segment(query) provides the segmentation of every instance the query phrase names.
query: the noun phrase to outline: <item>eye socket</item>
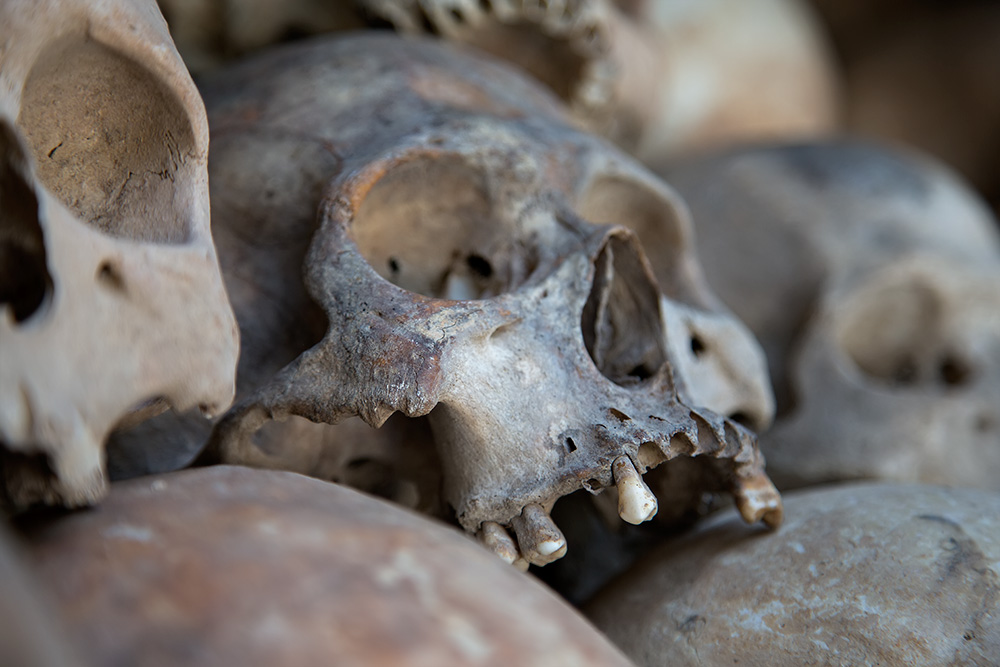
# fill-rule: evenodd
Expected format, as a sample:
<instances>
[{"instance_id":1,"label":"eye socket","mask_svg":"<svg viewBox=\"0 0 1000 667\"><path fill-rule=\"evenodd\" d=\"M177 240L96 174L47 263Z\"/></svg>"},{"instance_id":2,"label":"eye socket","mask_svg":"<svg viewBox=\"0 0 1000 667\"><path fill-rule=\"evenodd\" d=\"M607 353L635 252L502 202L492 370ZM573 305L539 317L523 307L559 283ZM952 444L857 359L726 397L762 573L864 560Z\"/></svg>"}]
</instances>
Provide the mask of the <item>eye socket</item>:
<instances>
[{"instance_id":1,"label":"eye socket","mask_svg":"<svg viewBox=\"0 0 1000 667\"><path fill-rule=\"evenodd\" d=\"M908 282L895 282L876 285L857 294L845 306L844 315L838 323L837 334L840 347L861 372L878 383L899 387L915 387L935 385L945 389L953 389L967 384L975 374L972 365L953 350L942 321L944 313L938 294L929 286L916 280Z\"/></svg>"},{"instance_id":2,"label":"eye socket","mask_svg":"<svg viewBox=\"0 0 1000 667\"><path fill-rule=\"evenodd\" d=\"M371 187L357 211L349 231L363 257L383 278L404 289L430 297L463 300L489 297L516 288L529 276L535 265L533 249L518 245L508 226L495 219L487 189L480 174L459 156L437 155L431 157L420 156L392 167Z\"/></svg>"},{"instance_id":3,"label":"eye socket","mask_svg":"<svg viewBox=\"0 0 1000 667\"><path fill-rule=\"evenodd\" d=\"M185 184L193 183L197 167L195 137L185 110L175 94L166 88L151 71L128 57L90 39L72 35L57 42L38 58L26 80L18 123L34 156L38 180L80 219L112 236L152 242L181 243L190 236L191 214L178 208L185 205Z\"/></svg>"}]
</instances>

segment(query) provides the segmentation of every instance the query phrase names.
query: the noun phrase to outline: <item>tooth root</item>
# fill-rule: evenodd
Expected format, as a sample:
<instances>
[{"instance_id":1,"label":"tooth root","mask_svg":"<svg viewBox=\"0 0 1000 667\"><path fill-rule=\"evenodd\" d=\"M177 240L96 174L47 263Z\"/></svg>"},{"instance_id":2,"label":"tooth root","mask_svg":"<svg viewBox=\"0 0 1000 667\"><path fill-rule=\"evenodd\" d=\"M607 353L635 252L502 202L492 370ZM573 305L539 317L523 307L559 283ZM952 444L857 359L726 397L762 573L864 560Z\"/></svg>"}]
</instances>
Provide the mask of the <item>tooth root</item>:
<instances>
[{"instance_id":1,"label":"tooth root","mask_svg":"<svg viewBox=\"0 0 1000 667\"><path fill-rule=\"evenodd\" d=\"M748 478L737 479L734 494L737 507L743 519L748 523L753 523L761 520L771 529L777 528L783 521L783 507L780 495L769 478L762 471Z\"/></svg>"},{"instance_id":2,"label":"tooth root","mask_svg":"<svg viewBox=\"0 0 1000 667\"><path fill-rule=\"evenodd\" d=\"M539 504L529 504L522 510L522 514L511 522L515 532L522 556L528 563L540 566L550 563L562 557L566 553L567 547L565 538L544 509Z\"/></svg>"},{"instance_id":3,"label":"tooth root","mask_svg":"<svg viewBox=\"0 0 1000 667\"><path fill-rule=\"evenodd\" d=\"M618 493L618 511L620 518L631 524L637 525L653 518L656 514L658 507L656 498L642 479L629 458L625 456L621 456L612 463L612 470Z\"/></svg>"},{"instance_id":4,"label":"tooth root","mask_svg":"<svg viewBox=\"0 0 1000 667\"><path fill-rule=\"evenodd\" d=\"M506 563L513 564L524 560L519 552L515 541L501 525L495 522L484 522L477 536L480 543ZM526 561L524 569L528 569Z\"/></svg>"}]
</instances>

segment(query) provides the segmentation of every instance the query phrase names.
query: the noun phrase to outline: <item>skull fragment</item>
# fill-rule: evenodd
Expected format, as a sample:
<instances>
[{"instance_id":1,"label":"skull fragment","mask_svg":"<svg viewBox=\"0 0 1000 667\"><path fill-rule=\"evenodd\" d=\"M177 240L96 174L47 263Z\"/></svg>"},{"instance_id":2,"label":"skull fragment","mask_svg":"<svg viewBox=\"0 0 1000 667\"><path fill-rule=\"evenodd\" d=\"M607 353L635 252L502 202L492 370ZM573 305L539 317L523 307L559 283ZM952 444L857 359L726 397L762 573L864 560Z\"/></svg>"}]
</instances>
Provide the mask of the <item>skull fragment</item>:
<instances>
[{"instance_id":1,"label":"skull fragment","mask_svg":"<svg viewBox=\"0 0 1000 667\"><path fill-rule=\"evenodd\" d=\"M138 420L167 408L216 414L228 407L233 395L238 335L222 282L209 230L207 176L207 124L201 100L168 35L154 2L114 0L99 2L47 1L5 2L0 9L0 164L0 257L0 442L3 450L1 494L16 508L41 501L74 506L93 503L106 492L103 442L115 424Z\"/></svg>"},{"instance_id":2,"label":"skull fragment","mask_svg":"<svg viewBox=\"0 0 1000 667\"><path fill-rule=\"evenodd\" d=\"M510 560L544 564L564 554L566 542L547 514L558 498L581 488L618 487L622 517L638 523L655 513L655 503L640 473L678 455L695 456L713 471L717 487L732 490L746 519L780 522L780 500L764 473L753 435L742 426L705 408L686 405L688 389L676 373L662 298L699 311L716 308L691 251L690 226L674 192L604 142L569 128L560 107L534 84L505 68L446 45L373 33L286 47L207 78L203 87L213 127L215 169L227 163L234 171L224 178L245 196L244 211L267 210L268 185L284 181L306 193L308 183L325 183L316 231L305 261L305 288L326 313L330 326L323 339L238 402L214 431L209 453L225 461L280 467L280 459L254 446L254 433L270 419L295 415L330 424L355 414L377 427L394 412L428 416L443 467L444 495L461 523ZM662 239L664 260L655 280L637 237ZM335 159L296 161L319 151Z\"/></svg>"}]
</instances>

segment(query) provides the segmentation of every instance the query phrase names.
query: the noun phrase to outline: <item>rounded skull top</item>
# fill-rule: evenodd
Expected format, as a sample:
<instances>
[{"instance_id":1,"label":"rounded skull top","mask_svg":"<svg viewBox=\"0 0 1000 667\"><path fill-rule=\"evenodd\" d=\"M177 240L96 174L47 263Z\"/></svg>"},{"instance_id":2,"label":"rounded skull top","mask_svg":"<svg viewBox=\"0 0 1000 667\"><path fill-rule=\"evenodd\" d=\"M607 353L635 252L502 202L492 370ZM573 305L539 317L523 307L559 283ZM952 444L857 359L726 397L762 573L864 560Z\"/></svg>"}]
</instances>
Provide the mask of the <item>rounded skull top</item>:
<instances>
[{"instance_id":1,"label":"rounded skull top","mask_svg":"<svg viewBox=\"0 0 1000 667\"><path fill-rule=\"evenodd\" d=\"M238 403L213 433L211 450L223 460L279 467L278 459L254 445L251 435L270 418L296 415L331 424L355 413L377 426L396 410L411 417L428 414L444 468L444 494L462 525L509 558L544 564L563 554L566 543L547 515L556 499L573 491L618 486L622 516L637 523L655 514L655 504L639 473L677 455L699 456L720 488L731 489L748 520L780 521L780 500L768 481L752 433L694 401L675 352L689 344L681 311L727 317L706 287L693 253L690 224L676 194L642 167L604 141L571 128L561 107L538 85L511 70L450 45L375 33L312 41L263 54L204 80L204 92L213 130L213 180L227 184L215 211L228 227L251 234L290 223L287 208L271 202L315 201L319 216L304 268L307 292L325 310L330 326L323 339ZM655 278L639 242L659 254ZM516 531L521 555L504 529Z\"/></svg>"},{"instance_id":2,"label":"rounded skull top","mask_svg":"<svg viewBox=\"0 0 1000 667\"><path fill-rule=\"evenodd\" d=\"M92 503L105 493L103 440L117 423L138 420L169 406L182 411L197 406L206 414L218 414L232 402L238 341L235 321L226 296L210 232L207 174L208 129L203 104L152 0L17 0L0 5L0 194L3 209L0 224L0 439L4 451L2 493L15 507L41 501L71 506Z\"/></svg>"}]
</instances>

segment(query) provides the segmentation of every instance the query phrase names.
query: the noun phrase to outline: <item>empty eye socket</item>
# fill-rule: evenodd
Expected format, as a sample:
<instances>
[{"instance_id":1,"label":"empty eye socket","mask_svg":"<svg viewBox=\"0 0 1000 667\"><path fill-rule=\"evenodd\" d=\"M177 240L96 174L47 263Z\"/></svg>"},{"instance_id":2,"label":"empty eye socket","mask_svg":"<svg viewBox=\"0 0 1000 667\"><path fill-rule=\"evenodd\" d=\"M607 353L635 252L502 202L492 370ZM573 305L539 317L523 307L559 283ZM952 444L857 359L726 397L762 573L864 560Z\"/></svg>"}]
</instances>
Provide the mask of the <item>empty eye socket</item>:
<instances>
[{"instance_id":1,"label":"empty eye socket","mask_svg":"<svg viewBox=\"0 0 1000 667\"><path fill-rule=\"evenodd\" d=\"M435 298L472 299L487 297L512 289L522 283L534 268L531 248L519 247L510 229L492 216L492 204L479 174L458 156L437 156L412 159L391 169L370 189L355 215L350 232L361 254L382 277L407 290Z\"/></svg>"},{"instance_id":2,"label":"empty eye socket","mask_svg":"<svg viewBox=\"0 0 1000 667\"><path fill-rule=\"evenodd\" d=\"M882 285L856 295L839 324L837 332L841 348L863 373L881 383L902 387L935 385L951 389L966 384L974 374L971 365L949 347L948 341L943 339L942 305L930 287L917 282Z\"/></svg>"},{"instance_id":3,"label":"empty eye socket","mask_svg":"<svg viewBox=\"0 0 1000 667\"><path fill-rule=\"evenodd\" d=\"M190 217L183 208L185 183L195 174L195 143L192 129L180 101L142 65L94 41L78 36L65 38L48 49L33 66L25 85L18 124L24 133L33 154L39 181L80 219L113 236L153 242L179 243L190 237Z\"/></svg>"}]
</instances>

